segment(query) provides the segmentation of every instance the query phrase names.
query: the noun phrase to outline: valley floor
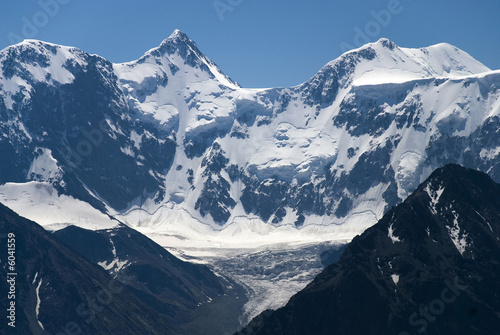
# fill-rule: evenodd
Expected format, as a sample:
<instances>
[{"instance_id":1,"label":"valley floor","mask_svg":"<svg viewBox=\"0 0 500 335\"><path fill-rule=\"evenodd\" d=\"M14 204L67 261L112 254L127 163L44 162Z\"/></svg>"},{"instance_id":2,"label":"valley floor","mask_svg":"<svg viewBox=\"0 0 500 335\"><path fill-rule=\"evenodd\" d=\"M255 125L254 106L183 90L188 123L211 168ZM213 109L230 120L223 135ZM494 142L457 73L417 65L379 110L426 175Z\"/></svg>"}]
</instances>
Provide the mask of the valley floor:
<instances>
[{"instance_id":1,"label":"valley floor","mask_svg":"<svg viewBox=\"0 0 500 335\"><path fill-rule=\"evenodd\" d=\"M244 326L252 319L266 309L276 309L285 305L291 296L303 289L308 284L323 270L325 266L337 260L343 252L345 244L338 242L324 242L316 244L290 245L283 244L250 249L185 250L180 255L178 249L170 250L167 246L168 250L189 261L206 263L216 273L234 280L245 288L248 300L244 306L244 314L238 317L240 325ZM186 254L192 253L206 256L191 257Z\"/></svg>"}]
</instances>

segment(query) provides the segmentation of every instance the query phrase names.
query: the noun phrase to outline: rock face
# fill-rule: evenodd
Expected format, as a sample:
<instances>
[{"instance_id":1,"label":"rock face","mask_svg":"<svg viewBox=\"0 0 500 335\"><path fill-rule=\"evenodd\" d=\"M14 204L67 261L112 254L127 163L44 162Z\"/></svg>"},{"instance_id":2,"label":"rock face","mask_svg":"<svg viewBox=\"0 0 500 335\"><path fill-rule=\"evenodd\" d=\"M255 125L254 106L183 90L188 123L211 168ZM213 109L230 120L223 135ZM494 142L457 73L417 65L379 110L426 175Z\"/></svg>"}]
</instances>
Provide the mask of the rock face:
<instances>
[{"instance_id":1,"label":"rock face","mask_svg":"<svg viewBox=\"0 0 500 335\"><path fill-rule=\"evenodd\" d=\"M159 313L172 325L187 330L186 334L219 334L236 330L240 327L238 316L242 314L242 306L246 302L244 289L231 280L215 274L205 265L188 263L176 258L162 247L143 235L128 227L122 226L111 229L95 231L87 230L74 226L70 226L52 233L55 237L89 260L105 269L113 278L133 291L141 300ZM202 313L211 313L211 320L204 319ZM202 322L203 328L192 329L193 325L199 326Z\"/></svg>"},{"instance_id":2,"label":"rock face","mask_svg":"<svg viewBox=\"0 0 500 335\"><path fill-rule=\"evenodd\" d=\"M116 64L77 49L31 40L7 48L0 52L0 150L4 158L0 163L0 183L36 181L52 183L60 192L88 202L99 209L121 215L131 225L151 226L153 219L146 217L160 208L186 212L193 221L211 225L216 230L241 223L240 218L249 216L271 227L286 225L300 227L328 223L333 231L341 226L355 235L376 222L387 209L403 200L436 168L447 163L458 163L487 172L500 182L498 135L500 121L498 105L500 74L487 68L459 49L445 43L421 49L400 48L386 38L347 53L327 64L306 83L290 88L244 89L223 74L183 32L175 31L170 37L135 62ZM140 219L129 215L131 209L144 211Z\"/></svg>"},{"instance_id":3,"label":"rock face","mask_svg":"<svg viewBox=\"0 0 500 335\"><path fill-rule=\"evenodd\" d=\"M4 312L12 302L15 301L15 330L4 319L0 326L1 333L32 334L59 334L63 333L82 334L180 334L163 315L145 303L129 289L114 279L98 266L93 264L57 240L36 223L20 217L8 208L0 204L0 227L2 244L5 245L10 233L14 234L15 242L8 242L15 245L15 269L10 269L6 257L2 256L2 277L0 288L5 294L0 297L0 303ZM4 278L14 278L16 282L7 282ZM6 292L11 292L16 296L10 299ZM13 272L18 275L6 275Z\"/></svg>"},{"instance_id":4,"label":"rock face","mask_svg":"<svg viewBox=\"0 0 500 335\"><path fill-rule=\"evenodd\" d=\"M275 311L266 311L254 319L240 334L276 335L311 334L317 335L328 334L487 334L498 332L500 324L500 255L500 185L495 183L484 173L454 165L448 165L437 170L402 203L393 208L375 225L353 239L338 262L327 267L311 284L291 298L286 306Z\"/></svg>"}]
</instances>

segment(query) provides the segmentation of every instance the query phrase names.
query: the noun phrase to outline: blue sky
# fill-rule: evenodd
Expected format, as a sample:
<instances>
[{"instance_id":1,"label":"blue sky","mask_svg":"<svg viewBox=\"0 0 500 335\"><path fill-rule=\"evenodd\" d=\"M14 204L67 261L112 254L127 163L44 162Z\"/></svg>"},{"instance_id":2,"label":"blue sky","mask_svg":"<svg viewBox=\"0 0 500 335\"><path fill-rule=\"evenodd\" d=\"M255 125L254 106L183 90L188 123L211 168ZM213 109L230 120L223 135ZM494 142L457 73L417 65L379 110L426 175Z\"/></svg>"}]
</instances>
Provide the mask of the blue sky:
<instances>
[{"instance_id":1,"label":"blue sky","mask_svg":"<svg viewBox=\"0 0 500 335\"><path fill-rule=\"evenodd\" d=\"M492 69L500 69L500 0L369 0L365 1L307 0L149 0L138 1L124 0L115 1L77 0L28 0L24 1L2 1L0 15L0 50L18 40L27 37L80 48L90 53L96 53L114 62L130 61L139 58L145 51L158 45L176 28L183 31L198 44L200 50L215 62L225 73L245 87L272 87L297 85L311 77L327 62L337 57L347 48L386 37L405 47L421 47L443 42L447 42L461 48Z\"/></svg>"}]
</instances>

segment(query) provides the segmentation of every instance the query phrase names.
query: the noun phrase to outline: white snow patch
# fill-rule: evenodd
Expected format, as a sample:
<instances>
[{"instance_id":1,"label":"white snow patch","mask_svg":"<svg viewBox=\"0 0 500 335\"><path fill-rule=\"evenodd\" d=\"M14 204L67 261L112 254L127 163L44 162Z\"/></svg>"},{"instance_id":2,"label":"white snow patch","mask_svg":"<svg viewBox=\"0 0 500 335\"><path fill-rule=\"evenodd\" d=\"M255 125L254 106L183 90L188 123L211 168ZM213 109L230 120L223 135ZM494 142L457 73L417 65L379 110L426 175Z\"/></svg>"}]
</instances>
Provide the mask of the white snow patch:
<instances>
[{"instance_id":1,"label":"white snow patch","mask_svg":"<svg viewBox=\"0 0 500 335\"><path fill-rule=\"evenodd\" d=\"M133 130L132 129L130 136L131 141L135 142L134 143L134 147L139 150L140 150L141 145L142 141L142 135L140 135L136 132Z\"/></svg>"},{"instance_id":2,"label":"white snow patch","mask_svg":"<svg viewBox=\"0 0 500 335\"><path fill-rule=\"evenodd\" d=\"M454 211L452 211L452 212L454 216L453 222L453 226L447 226L448 232L451 239L454 244L462 256L465 251L466 251L467 243L466 238L467 240L468 234L464 232L461 235L461 229L458 221L459 215Z\"/></svg>"},{"instance_id":3,"label":"white snow patch","mask_svg":"<svg viewBox=\"0 0 500 335\"><path fill-rule=\"evenodd\" d=\"M422 160L422 156L418 153L409 151L404 153L401 157L398 164L396 176L396 181L398 184L398 195L401 199L405 199L409 194L418 184L418 176L417 171L420 164Z\"/></svg>"},{"instance_id":4,"label":"white snow patch","mask_svg":"<svg viewBox=\"0 0 500 335\"><path fill-rule=\"evenodd\" d=\"M102 267L104 269L108 271L113 270L113 272L118 272L125 268L126 267L131 264L131 262L127 260L119 260L117 257L110 262L108 264L106 261L98 262L98 265Z\"/></svg>"},{"instance_id":5,"label":"white snow patch","mask_svg":"<svg viewBox=\"0 0 500 335\"><path fill-rule=\"evenodd\" d=\"M399 275L397 274L392 274L391 276L392 280L396 286L397 284L398 286L399 279Z\"/></svg>"},{"instance_id":6,"label":"white snow patch","mask_svg":"<svg viewBox=\"0 0 500 335\"><path fill-rule=\"evenodd\" d=\"M129 146L125 147L120 147L121 152L127 155L135 158L135 155L131 147Z\"/></svg>"},{"instance_id":7,"label":"white snow patch","mask_svg":"<svg viewBox=\"0 0 500 335\"><path fill-rule=\"evenodd\" d=\"M393 224L391 224L388 229L388 236L391 240L393 244L397 242L402 242L399 238L394 235L393 226Z\"/></svg>"},{"instance_id":8,"label":"white snow patch","mask_svg":"<svg viewBox=\"0 0 500 335\"><path fill-rule=\"evenodd\" d=\"M486 160L491 160L498 156L500 153L500 147L496 147L498 148L486 149L483 148L482 150L481 150L479 155L481 159Z\"/></svg>"},{"instance_id":9,"label":"white snow patch","mask_svg":"<svg viewBox=\"0 0 500 335\"><path fill-rule=\"evenodd\" d=\"M119 222L102 213L87 203L66 195L59 195L56 189L48 182L37 182L33 181L26 183L7 183L0 186L0 202L13 210L23 217L34 221L41 225L46 229L51 230L57 230L62 229L70 225L75 225L82 228L91 230L106 229L110 229L118 226Z\"/></svg>"},{"instance_id":10,"label":"white snow patch","mask_svg":"<svg viewBox=\"0 0 500 335\"><path fill-rule=\"evenodd\" d=\"M425 187L425 190L431 199L430 206L431 211L434 215L437 214L436 205L437 205L442 194L444 190L444 187L440 187L438 190L434 191L431 190L430 185L427 185L426 189Z\"/></svg>"},{"instance_id":11,"label":"white snow patch","mask_svg":"<svg viewBox=\"0 0 500 335\"><path fill-rule=\"evenodd\" d=\"M49 181L58 180L62 178L62 172L57 164L57 160L53 158L51 150L46 148L38 148L36 149L38 156L34 158L32 162L29 170L27 174L27 179L30 180L45 181Z\"/></svg>"},{"instance_id":12,"label":"white snow patch","mask_svg":"<svg viewBox=\"0 0 500 335\"><path fill-rule=\"evenodd\" d=\"M42 283L43 279L41 278L36 288L36 295L37 299L36 308L35 313L36 311L36 318L38 323L42 330L44 330L44 327L42 323L40 322L39 317L39 309L41 301L39 294L40 287Z\"/></svg>"}]
</instances>

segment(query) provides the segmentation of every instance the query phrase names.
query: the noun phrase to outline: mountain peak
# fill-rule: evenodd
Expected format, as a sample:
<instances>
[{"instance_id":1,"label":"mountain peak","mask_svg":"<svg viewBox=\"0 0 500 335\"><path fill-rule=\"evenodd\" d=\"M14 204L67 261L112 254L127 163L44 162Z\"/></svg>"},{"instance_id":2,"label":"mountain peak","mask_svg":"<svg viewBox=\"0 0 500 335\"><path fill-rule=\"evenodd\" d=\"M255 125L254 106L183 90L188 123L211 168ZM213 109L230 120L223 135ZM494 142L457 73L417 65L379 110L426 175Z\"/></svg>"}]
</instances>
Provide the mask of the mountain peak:
<instances>
[{"instance_id":1,"label":"mountain peak","mask_svg":"<svg viewBox=\"0 0 500 335\"><path fill-rule=\"evenodd\" d=\"M429 182L434 179L438 179L447 180L451 182L456 182L458 177L465 174L477 174L486 176L478 171L466 168L459 165L450 163L442 167L437 169L432 173L428 179Z\"/></svg>"},{"instance_id":2,"label":"mountain peak","mask_svg":"<svg viewBox=\"0 0 500 335\"><path fill-rule=\"evenodd\" d=\"M474 200L473 198L478 196L478 194L487 194L496 190L499 192L500 186L494 183L492 179L486 174L476 170L467 168L454 164L448 164L443 167L436 169L419 188L415 193L421 192L425 192L431 199L433 210L439 212L439 208L444 206L448 203L454 202L461 202L467 206L473 204Z\"/></svg>"},{"instance_id":3,"label":"mountain peak","mask_svg":"<svg viewBox=\"0 0 500 335\"><path fill-rule=\"evenodd\" d=\"M167 39L173 39L178 38L189 39L189 38L185 33L178 29L175 29L172 33Z\"/></svg>"},{"instance_id":4,"label":"mountain peak","mask_svg":"<svg viewBox=\"0 0 500 335\"><path fill-rule=\"evenodd\" d=\"M395 43L387 38L381 38L376 42L374 44L383 46L384 47L390 50L393 50L398 47Z\"/></svg>"},{"instance_id":5,"label":"mountain peak","mask_svg":"<svg viewBox=\"0 0 500 335\"><path fill-rule=\"evenodd\" d=\"M1 53L6 55L10 54L19 55L27 52L29 53L33 53L42 54L40 53L56 54L58 49L62 49L62 46L55 44L34 39L26 39L21 42L10 46L9 46L1 51Z\"/></svg>"},{"instance_id":6,"label":"mountain peak","mask_svg":"<svg viewBox=\"0 0 500 335\"><path fill-rule=\"evenodd\" d=\"M69 63L73 66L86 66L88 59L88 54L78 48L60 45L43 41L32 39L26 39L19 43L8 47L0 51L0 75L9 80L16 76L25 81L25 85L30 85L34 82L42 82L66 84L72 82L74 77L69 68ZM4 90L12 93L16 91L18 86L14 85ZM100 60L105 61L102 57L96 55Z\"/></svg>"},{"instance_id":7,"label":"mountain peak","mask_svg":"<svg viewBox=\"0 0 500 335\"><path fill-rule=\"evenodd\" d=\"M170 36L163 41L160 45L160 46L164 44L187 44L193 46L197 48L195 42L189 38L187 34L178 29L175 29Z\"/></svg>"},{"instance_id":8,"label":"mountain peak","mask_svg":"<svg viewBox=\"0 0 500 335\"><path fill-rule=\"evenodd\" d=\"M191 68L200 70L208 74L211 79L216 78L222 84L232 89L241 87L222 72L213 61L212 61L199 50L195 42L188 37L184 32L176 29L169 37L163 40L159 46L148 51L137 61L137 65L148 60L159 65L162 64L174 68L176 73L179 67L187 66Z\"/></svg>"},{"instance_id":9,"label":"mountain peak","mask_svg":"<svg viewBox=\"0 0 500 335\"><path fill-rule=\"evenodd\" d=\"M454 192L458 192L459 189L466 193L473 192L472 187L482 187L482 186L493 182L488 175L476 170L466 168L456 164L448 164L435 170L420 187L420 189L428 190L443 189L441 190L450 189L454 189Z\"/></svg>"},{"instance_id":10,"label":"mountain peak","mask_svg":"<svg viewBox=\"0 0 500 335\"><path fill-rule=\"evenodd\" d=\"M201 53L198 49L195 42L190 39L185 33L177 29L169 36L169 37L163 40L159 46L148 51L146 55L150 54L156 57L162 57L165 55L170 55L175 53L179 53L182 56L186 54L190 49L199 56Z\"/></svg>"},{"instance_id":11,"label":"mountain peak","mask_svg":"<svg viewBox=\"0 0 500 335\"><path fill-rule=\"evenodd\" d=\"M337 76L342 87L346 87L351 84L358 86L407 82L415 80L433 78L461 78L472 75L487 72L491 70L460 49L449 44L443 43L423 48L406 48L400 47L387 38L382 38L375 42L366 44L358 48L349 51L324 66L320 71L333 73Z\"/></svg>"}]
</instances>

